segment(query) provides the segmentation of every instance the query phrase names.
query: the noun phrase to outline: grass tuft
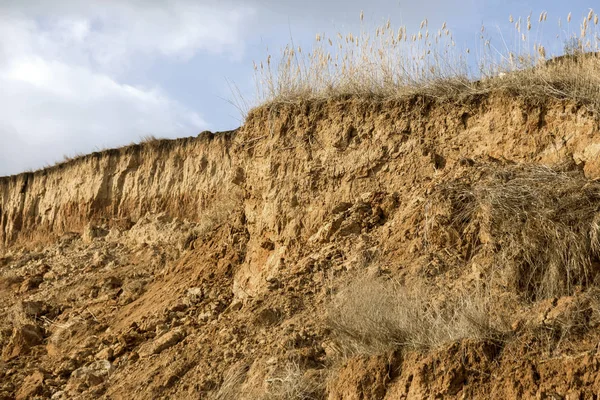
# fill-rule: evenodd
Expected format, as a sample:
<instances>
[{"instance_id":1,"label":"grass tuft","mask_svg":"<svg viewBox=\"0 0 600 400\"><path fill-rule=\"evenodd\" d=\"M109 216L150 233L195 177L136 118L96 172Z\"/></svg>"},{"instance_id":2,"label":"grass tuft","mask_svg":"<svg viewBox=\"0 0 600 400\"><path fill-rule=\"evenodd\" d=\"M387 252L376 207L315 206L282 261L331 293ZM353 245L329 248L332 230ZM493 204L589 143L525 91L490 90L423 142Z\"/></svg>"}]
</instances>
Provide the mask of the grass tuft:
<instances>
[{"instance_id":1,"label":"grass tuft","mask_svg":"<svg viewBox=\"0 0 600 400\"><path fill-rule=\"evenodd\" d=\"M328 312L328 323L331 328L340 352L345 355L360 354L381 354L401 348L414 349L429 349L467 338L498 341L502 339L507 331L504 321L490 314L491 302L490 297L478 292L457 295L445 301L435 301L434 290L423 287L409 289L394 283L371 279L356 282L338 294Z\"/></svg>"},{"instance_id":2,"label":"grass tuft","mask_svg":"<svg viewBox=\"0 0 600 400\"><path fill-rule=\"evenodd\" d=\"M303 370L296 362L289 362L273 377L267 380L269 387L266 398L270 400L316 400L324 398L324 386L322 377L317 375L313 375Z\"/></svg>"},{"instance_id":3,"label":"grass tuft","mask_svg":"<svg viewBox=\"0 0 600 400\"><path fill-rule=\"evenodd\" d=\"M249 366L245 364L236 364L227 370L223 377L222 383L218 390L209 397L210 400L229 400L239 397L241 388L246 378Z\"/></svg>"},{"instance_id":4,"label":"grass tuft","mask_svg":"<svg viewBox=\"0 0 600 400\"><path fill-rule=\"evenodd\" d=\"M437 195L433 198L441 204L450 202L452 228L457 231L464 245L473 249L472 254L476 251L487 251L495 257L496 270L503 284L511 290L531 300L554 297L573 294L577 287L586 286L594 282L600 272L597 266L600 254L600 220L598 215L600 200L600 183L586 179L580 171L568 171L543 166L515 164L506 166L486 165L478 167L479 171L470 171L468 176L438 187ZM468 177L479 177L473 184ZM431 226L443 226L432 221Z\"/></svg>"}]
</instances>

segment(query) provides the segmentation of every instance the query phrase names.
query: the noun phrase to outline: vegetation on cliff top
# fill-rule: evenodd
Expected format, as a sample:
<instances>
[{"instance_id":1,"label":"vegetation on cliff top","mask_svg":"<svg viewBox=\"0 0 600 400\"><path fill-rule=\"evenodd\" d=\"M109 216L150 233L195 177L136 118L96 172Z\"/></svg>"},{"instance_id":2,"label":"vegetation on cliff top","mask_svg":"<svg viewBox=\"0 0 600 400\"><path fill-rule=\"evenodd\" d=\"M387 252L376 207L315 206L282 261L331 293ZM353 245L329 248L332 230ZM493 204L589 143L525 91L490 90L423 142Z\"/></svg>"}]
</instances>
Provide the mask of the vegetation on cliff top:
<instances>
[{"instance_id":1,"label":"vegetation on cliff top","mask_svg":"<svg viewBox=\"0 0 600 400\"><path fill-rule=\"evenodd\" d=\"M284 48L278 59L270 54L262 61L254 65L259 103L269 104L352 95L388 99L417 94L445 100L459 98L465 94L475 94L501 90L521 96L537 98L552 97L573 99L596 110L600 102L600 60L597 55L600 38L598 31L599 16L591 9L583 17L578 27L570 13L564 21L558 20L559 35L550 40L543 36L548 17L544 11L537 17L508 17L513 30L507 34L490 32L482 25L477 49L460 48L446 23L439 27L431 27L427 19L423 20L417 33L410 33L405 26L395 27L390 20L371 31L364 28L359 34L338 34L332 37L317 33L313 48L308 50L291 44ZM561 48L561 54L551 54L546 48Z\"/></svg>"}]
</instances>

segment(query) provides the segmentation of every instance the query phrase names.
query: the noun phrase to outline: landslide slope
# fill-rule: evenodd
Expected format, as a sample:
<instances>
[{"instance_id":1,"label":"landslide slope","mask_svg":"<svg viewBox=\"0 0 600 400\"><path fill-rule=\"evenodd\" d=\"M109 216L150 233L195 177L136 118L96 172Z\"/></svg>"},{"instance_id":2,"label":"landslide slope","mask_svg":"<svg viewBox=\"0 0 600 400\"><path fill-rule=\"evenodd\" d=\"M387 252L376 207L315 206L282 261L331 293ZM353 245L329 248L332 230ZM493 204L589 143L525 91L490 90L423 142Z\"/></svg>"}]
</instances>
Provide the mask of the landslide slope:
<instances>
[{"instance_id":1,"label":"landslide slope","mask_svg":"<svg viewBox=\"0 0 600 400\"><path fill-rule=\"evenodd\" d=\"M197 138L159 140L89 155L47 169L0 179L0 398L156 399L160 398L257 399L538 398L590 398L599 394L600 295L596 285L600 264L600 131L597 116L575 101L551 99L534 103L500 92L442 102L419 96L393 101L346 98L267 106L253 110L242 127L233 132L200 134Z\"/></svg>"}]
</instances>

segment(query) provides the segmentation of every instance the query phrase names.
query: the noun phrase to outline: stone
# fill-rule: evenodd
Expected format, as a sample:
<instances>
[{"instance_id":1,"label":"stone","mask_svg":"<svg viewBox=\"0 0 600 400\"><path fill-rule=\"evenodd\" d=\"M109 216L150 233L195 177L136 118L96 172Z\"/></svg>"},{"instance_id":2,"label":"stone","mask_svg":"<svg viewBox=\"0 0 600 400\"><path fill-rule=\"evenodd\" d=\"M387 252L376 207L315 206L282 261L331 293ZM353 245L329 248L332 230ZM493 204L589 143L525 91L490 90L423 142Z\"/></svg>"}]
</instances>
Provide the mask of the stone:
<instances>
[{"instance_id":1,"label":"stone","mask_svg":"<svg viewBox=\"0 0 600 400\"><path fill-rule=\"evenodd\" d=\"M71 358L69 358L60 363L54 370L54 374L60 377L66 378L70 376L72 372L76 370L81 364L76 360Z\"/></svg>"},{"instance_id":2,"label":"stone","mask_svg":"<svg viewBox=\"0 0 600 400\"><path fill-rule=\"evenodd\" d=\"M2 358L4 361L8 361L20 356L28 354L33 346L41 344L43 340L42 330L36 326L31 324L27 324L22 326L14 328L8 343L3 350L2 354Z\"/></svg>"},{"instance_id":3,"label":"stone","mask_svg":"<svg viewBox=\"0 0 600 400\"><path fill-rule=\"evenodd\" d=\"M202 301L204 297L203 289L199 287L193 287L188 289L186 293L186 298L182 301L189 306L192 306Z\"/></svg>"},{"instance_id":4,"label":"stone","mask_svg":"<svg viewBox=\"0 0 600 400\"><path fill-rule=\"evenodd\" d=\"M84 383L88 386L95 386L100 384L105 381L113 370L112 364L106 360L99 360L77 369L71 374L70 385L73 384Z\"/></svg>"},{"instance_id":5,"label":"stone","mask_svg":"<svg viewBox=\"0 0 600 400\"><path fill-rule=\"evenodd\" d=\"M185 330L183 328L180 328L169 331L156 339L151 343L144 346L140 351L140 356L149 356L154 354L158 354L167 349L175 345L185 338L186 334Z\"/></svg>"},{"instance_id":6,"label":"stone","mask_svg":"<svg viewBox=\"0 0 600 400\"><path fill-rule=\"evenodd\" d=\"M96 353L95 358L99 360L107 360L111 361L113 359L114 353L113 349L109 347L107 347L103 349Z\"/></svg>"},{"instance_id":7,"label":"stone","mask_svg":"<svg viewBox=\"0 0 600 400\"><path fill-rule=\"evenodd\" d=\"M21 301L16 304L15 310L20 314L30 319L34 319L48 313L49 307L44 303L40 301Z\"/></svg>"},{"instance_id":8,"label":"stone","mask_svg":"<svg viewBox=\"0 0 600 400\"><path fill-rule=\"evenodd\" d=\"M26 400L38 395L41 395L43 391L44 374L38 371L24 378L23 383L18 391L17 391L15 399L18 400Z\"/></svg>"},{"instance_id":9,"label":"stone","mask_svg":"<svg viewBox=\"0 0 600 400\"><path fill-rule=\"evenodd\" d=\"M37 289L43 281L43 275L35 275L30 277L29 277L24 280L19 288L18 293L22 294L27 292L33 290Z\"/></svg>"}]
</instances>

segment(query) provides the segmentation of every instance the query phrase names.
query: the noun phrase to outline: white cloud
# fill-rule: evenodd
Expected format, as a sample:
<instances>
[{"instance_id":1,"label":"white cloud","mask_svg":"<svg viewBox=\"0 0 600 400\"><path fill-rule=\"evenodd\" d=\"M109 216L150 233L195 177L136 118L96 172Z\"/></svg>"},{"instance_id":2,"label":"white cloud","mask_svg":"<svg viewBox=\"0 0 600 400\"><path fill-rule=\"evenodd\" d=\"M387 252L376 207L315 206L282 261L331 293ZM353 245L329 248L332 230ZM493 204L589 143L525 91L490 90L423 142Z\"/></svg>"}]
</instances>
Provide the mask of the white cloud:
<instances>
[{"instance_id":1,"label":"white cloud","mask_svg":"<svg viewBox=\"0 0 600 400\"><path fill-rule=\"evenodd\" d=\"M19 2L22 7L0 5L0 40L0 48L4 48L13 54L21 52L35 52L49 58L67 59L71 62L85 63L112 73L134 66L136 59L140 62L147 62L149 58L162 56L179 58L185 60L199 51L218 53L228 52L235 56L242 52L242 25L254 16L254 9L241 5L231 5L227 6L184 0L157 2L109 1L89 3L87 7L81 7L82 2L60 1L52 3L52 8L39 5L32 7L27 1Z\"/></svg>"},{"instance_id":2,"label":"white cloud","mask_svg":"<svg viewBox=\"0 0 600 400\"><path fill-rule=\"evenodd\" d=\"M138 68L161 60L184 61L201 52L228 54L236 58L243 50L242 26L252 15L252 9L242 6L199 3L193 1L153 2L107 0L95 3L68 0L53 2L25 1L2 3L0 7L0 140L0 175L15 173L28 168L37 168L77 152L88 152L101 147L123 145L148 134L164 137L189 136L210 125L197 113L169 97L158 87L140 87L128 82Z\"/></svg>"},{"instance_id":3,"label":"white cloud","mask_svg":"<svg viewBox=\"0 0 600 400\"><path fill-rule=\"evenodd\" d=\"M0 99L0 140L3 144L0 151L0 159L12 159L12 164L0 163L2 174L15 173L24 168L37 167L61 159L63 155L70 155L80 152L88 152L101 147L121 145L149 134L165 137L187 136L192 135L207 126L206 122L197 114L165 96L157 89L142 89L116 82L106 75L95 73L81 67L75 67L55 61L48 62L40 58L30 58L15 61L0 74L0 85L3 89Z\"/></svg>"}]
</instances>

